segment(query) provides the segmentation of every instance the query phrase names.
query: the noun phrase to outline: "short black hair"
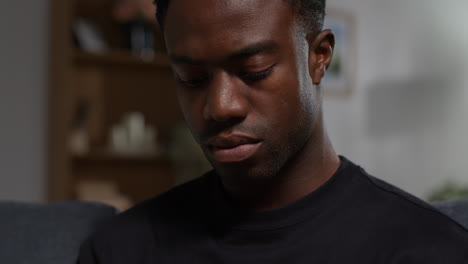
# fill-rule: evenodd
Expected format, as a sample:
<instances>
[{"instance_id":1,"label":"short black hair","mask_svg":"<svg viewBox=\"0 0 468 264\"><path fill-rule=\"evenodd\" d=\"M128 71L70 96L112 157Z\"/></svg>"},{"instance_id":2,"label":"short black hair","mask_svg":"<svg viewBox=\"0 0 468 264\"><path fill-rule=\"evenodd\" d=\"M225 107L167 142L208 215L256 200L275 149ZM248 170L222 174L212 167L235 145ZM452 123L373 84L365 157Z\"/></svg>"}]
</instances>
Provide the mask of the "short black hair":
<instances>
[{"instance_id":1,"label":"short black hair","mask_svg":"<svg viewBox=\"0 0 468 264\"><path fill-rule=\"evenodd\" d=\"M301 17L302 21L306 28L310 32L314 31L316 32L322 29L325 16L325 12L326 0L283 0L289 3L294 11L298 13ZM156 18L157 18L159 24L163 29L167 11L171 0L154 0L154 2L157 6Z\"/></svg>"}]
</instances>

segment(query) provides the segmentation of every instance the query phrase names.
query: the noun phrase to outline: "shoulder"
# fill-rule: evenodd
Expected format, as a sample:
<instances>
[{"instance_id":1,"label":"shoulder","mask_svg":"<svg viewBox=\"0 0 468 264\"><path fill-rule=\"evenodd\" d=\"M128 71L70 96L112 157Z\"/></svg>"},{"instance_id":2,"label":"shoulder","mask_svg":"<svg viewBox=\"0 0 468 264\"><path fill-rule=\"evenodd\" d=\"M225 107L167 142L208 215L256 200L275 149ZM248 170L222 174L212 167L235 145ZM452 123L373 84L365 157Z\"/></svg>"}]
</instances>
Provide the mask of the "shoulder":
<instances>
[{"instance_id":1,"label":"shoulder","mask_svg":"<svg viewBox=\"0 0 468 264\"><path fill-rule=\"evenodd\" d=\"M448 225L452 225L458 229L465 231L468 231L466 228L430 204L399 188L380 179L370 175L368 173L361 169L360 180L367 185L370 191L370 195L377 199L375 201L379 201L386 205L389 214L395 214L395 217L400 217L406 220L420 221L424 220L425 223L444 223Z\"/></svg>"},{"instance_id":2,"label":"shoulder","mask_svg":"<svg viewBox=\"0 0 468 264\"><path fill-rule=\"evenodd\" d=\"M350 165L347 171L349 193L344 210L345 216L353 221L352 228L362 230L363 238L367 241L371 241L374 248L379 249L388 253L387 258L391 263L465 263L468 258L468 232L466 228L431 205L401 189L369 174L359 166L349 163Z\"/></svg>"},{"instance_id":3,"label":"shoulder","mask_svg":"<svg viewBox=\"0 0 468 264\"><path fill-rule=\"evenodd\" d=\"M171 223L174 220L191 215L193 211L200 207L203 207L203 201L210 187L209 183L210 179L211 173L207 173L201 177L184 184L177 186L163 194L145 201L115 216L101 226L90 238L90 242L95 246L99 247L103 245L124 243L127 244L149 244L154 238L156 231L154 227Z\"/></svg>"},{"instance_id":4,"label":"shoulder","mask_svg":"<svg viewBox=\"0 0 468 264\"><path fill-rule=\"evenodd\" d=\"M427 250L428 244L443 251L461 250L460 248L468 249L468 231L466 228L431 205L401 189L369 174L358 166L352 165L356 168L352 178L356 183L358 193L353 205L363 216L364 220L374 223L373 227L378 233L398 241L409 248L414 248L418 245L425 245L421 248Z\"/></svg>"}]
</instances>

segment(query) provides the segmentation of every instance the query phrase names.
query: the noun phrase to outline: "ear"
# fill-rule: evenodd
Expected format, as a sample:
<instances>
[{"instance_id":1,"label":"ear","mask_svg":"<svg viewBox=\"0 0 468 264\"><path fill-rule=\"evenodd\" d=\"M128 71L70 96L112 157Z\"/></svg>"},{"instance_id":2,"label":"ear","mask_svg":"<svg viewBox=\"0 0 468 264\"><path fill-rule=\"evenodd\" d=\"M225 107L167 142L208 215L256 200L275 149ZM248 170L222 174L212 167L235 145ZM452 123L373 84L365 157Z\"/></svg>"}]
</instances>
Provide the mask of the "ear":
<instances>
[{"instance_id":1,"label":"ear","mask_svg":"<svg viewBox=\"0 0 468 264\"><path fill-rule=\"evenodd\" d=\"M309 44L309 74L312 80L314 85L320 84L328 67L330 64L332 59L335 42L335 36L331 30L327 29L319 33L315 38L311 38L307 40Z\"/></svg>"}]
</instances>

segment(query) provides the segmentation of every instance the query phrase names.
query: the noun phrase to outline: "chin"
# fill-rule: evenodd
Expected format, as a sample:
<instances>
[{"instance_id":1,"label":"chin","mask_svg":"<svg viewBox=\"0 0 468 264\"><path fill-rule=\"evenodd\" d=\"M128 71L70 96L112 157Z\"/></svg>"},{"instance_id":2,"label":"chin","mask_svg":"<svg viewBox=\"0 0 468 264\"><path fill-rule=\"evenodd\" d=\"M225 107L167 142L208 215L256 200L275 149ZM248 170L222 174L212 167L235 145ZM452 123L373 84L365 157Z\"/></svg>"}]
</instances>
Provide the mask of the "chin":
<instances>
[{"instance_id":1,"label":"chin","mask_svg":"<svg viewBox=\"0 0 468 264\"><path fill-rule=\"evenodd\" d=\"M211 162L212 166L221 177L222 178L230 181L231 182L258 182L267 181L273 179L279 172L282 166L283 162L265 162L259 163L252 161L247 162L224 164L218 164Z\"/></svg>"},{"instance_id":2,"label":"chin","mask_svg":"<svg viewBox=\"0 0 468 264\"><path fill-rule=\"evenodd\" d=\"M265 144L263 149L253 157L245 161L229 163L222 163L215 160L207 149L203 149L208 160L219 176L225 180L232 182L243 183L247 184L252 183L272 180L279 175L281 170L292 156L296 149L293 147L283 147L283 144L278 144L274 145L270 144ZM295 146L296 144L290 142L289 146Z\"/></svg>"}]
</instances>

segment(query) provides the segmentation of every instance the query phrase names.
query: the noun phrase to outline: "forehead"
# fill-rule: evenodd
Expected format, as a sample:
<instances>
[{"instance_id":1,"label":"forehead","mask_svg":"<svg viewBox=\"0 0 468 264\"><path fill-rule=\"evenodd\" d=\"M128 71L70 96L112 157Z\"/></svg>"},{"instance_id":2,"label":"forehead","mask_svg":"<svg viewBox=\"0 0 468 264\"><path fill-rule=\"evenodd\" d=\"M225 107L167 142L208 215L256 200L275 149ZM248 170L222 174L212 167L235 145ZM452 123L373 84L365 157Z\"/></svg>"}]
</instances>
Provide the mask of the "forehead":
<instances>
[{"instance_id":1,"label":"forehead","mask_svg":"<svg viewBox=\"0 0 468 264\"><path fill-rule=\"evenodd\" d=\"M165 37L169 53L188 55L196 57L206 57L207 50L213 56L231 51L247 45L262 41L286 38L292 33L294 22L294 15L292 10L284 0L172 0L166 16L165 27Z\"/></svg>"}]
</instances>

